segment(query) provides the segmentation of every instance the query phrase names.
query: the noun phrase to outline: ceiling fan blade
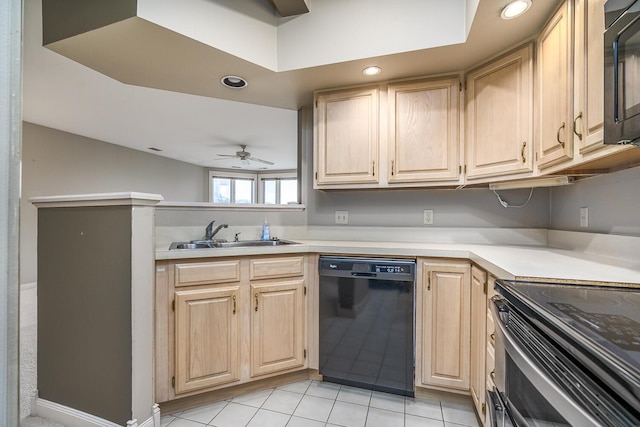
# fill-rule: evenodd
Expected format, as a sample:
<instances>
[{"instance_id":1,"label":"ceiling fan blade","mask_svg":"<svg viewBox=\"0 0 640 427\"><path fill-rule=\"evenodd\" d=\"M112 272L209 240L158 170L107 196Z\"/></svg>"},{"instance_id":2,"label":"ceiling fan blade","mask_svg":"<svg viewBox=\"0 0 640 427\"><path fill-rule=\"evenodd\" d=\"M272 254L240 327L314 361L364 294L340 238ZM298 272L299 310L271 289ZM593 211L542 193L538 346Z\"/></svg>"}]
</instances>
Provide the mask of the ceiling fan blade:
<instances>
[{"instance_id":1,"label":"ceiling fan blade","mask_svg":"<svg viewBox=\"0 0 640 427\"><path fill-rule=\"evenodd\" d=\"M253 157L248 157L248 159L254 161L270 165L274 165L274 162L269 161Z\"/></svg>"},{"instance_id":2,"label":"ceiling fan blade","mask_svg":"<svg viewBox=\"0 0 640 427\"><path fill-rule=\"evenodd\" d=\"M221 154L217 154L217 156L224 157L233 158L238 156L235 155Z\"/></svg>"}]
</instances>

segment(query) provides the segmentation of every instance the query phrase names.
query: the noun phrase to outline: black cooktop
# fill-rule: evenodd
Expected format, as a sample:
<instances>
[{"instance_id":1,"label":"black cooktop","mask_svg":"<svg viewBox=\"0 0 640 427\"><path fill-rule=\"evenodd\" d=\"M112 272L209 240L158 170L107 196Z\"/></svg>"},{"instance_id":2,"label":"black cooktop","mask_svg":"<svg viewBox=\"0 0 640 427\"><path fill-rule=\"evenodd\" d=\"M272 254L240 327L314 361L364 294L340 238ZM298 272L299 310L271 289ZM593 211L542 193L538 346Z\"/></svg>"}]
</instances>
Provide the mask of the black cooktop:
<instances>
[{"instance_id":1,"label":"black cooktop","mask_svg":"<svg viewBox=\"0 0 640 427\"><path fill-rule=\"evenodd\" d=\"M546 325L564 348L568 349L579 358L584 355L591 361L605 367L607 371L613 373L631 389L633 394L640 398L640 288L599 286L579 284L561 284L518 281L498 280L495 284L496 290L516 308L520 308L529 318L539 318L541 324Z\"/></svg>"}]
</instances>

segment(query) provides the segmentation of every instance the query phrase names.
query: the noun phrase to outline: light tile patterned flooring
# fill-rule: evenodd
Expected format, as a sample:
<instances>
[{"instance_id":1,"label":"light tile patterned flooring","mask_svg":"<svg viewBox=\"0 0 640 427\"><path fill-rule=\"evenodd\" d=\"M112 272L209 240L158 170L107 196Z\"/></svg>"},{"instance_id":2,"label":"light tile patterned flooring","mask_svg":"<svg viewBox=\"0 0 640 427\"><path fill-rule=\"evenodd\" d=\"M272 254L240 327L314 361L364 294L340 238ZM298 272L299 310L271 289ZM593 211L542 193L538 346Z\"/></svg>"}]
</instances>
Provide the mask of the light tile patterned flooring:
<instances>
[{"instance_id":1,"label":"light tile patterned flooring","mask_svg":"<svg viewBox=\"0 0 640 427\"><path fill-rule=\"evenodd\" d=\"M470 400L467 404L456 401L447 402L406 397L323 382L307 380L272 389L265 390L162 417L162 427L201 427L206 425L220 427L318 427L331 426L358 427L442 427L479 426Z\"/></svg>"}]
</instances>

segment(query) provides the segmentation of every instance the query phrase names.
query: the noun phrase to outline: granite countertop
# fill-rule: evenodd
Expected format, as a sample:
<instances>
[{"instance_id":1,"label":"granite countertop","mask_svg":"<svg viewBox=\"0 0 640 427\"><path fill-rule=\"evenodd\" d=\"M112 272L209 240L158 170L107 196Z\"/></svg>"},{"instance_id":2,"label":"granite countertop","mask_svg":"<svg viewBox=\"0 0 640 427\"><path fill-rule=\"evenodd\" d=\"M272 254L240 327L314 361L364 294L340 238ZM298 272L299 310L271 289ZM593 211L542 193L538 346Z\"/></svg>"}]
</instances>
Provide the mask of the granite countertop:
<instances>
[{"instance_id":1,"label":"granite countertop","mask_svg":"<svg viewBox=\"0 0 640 427\"><path fill-rule=\"evenodd\" d=\"M230 248L169 251L166 245L159 246L156 252L156 260L190 259L235 256L310 253L373 256L408 257L427 257L467 259L475 263L498 278L524 280L544 280L569 283L578 281L596 284L607 283L640 286L640 263L599 256L582 252L538 246L503 245L493 244L381 242L362 241L295 240L300 244L272 247Z\"/></svg>"}]
</instances>

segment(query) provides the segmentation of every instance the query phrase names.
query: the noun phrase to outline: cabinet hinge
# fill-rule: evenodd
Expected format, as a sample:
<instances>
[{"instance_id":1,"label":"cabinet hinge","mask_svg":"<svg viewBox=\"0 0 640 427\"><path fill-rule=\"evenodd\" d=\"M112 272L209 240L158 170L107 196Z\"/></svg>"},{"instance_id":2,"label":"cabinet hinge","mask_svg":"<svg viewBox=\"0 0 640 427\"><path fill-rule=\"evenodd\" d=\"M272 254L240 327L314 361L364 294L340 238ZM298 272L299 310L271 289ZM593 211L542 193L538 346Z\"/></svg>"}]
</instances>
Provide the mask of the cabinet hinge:
<instances>
[{"instance_id":1,"label":"cabinet hinge","mask_svg":"<svg viewBox=\"0 0 640 427\"><path fill-rule=\"evenodd\" d=\"M483 290L484 294L487 294L488 292L488 283L486 280L483 285Z\"/></svg>"},{"instance_id":2,"label":"cabinet hinge","mask_svg":"<svg viewBox=\"0 0 640 427\"><path fill-rule=\"evenodd\" d=\"M174 389L175 389L175 376L173 376L171 380L171 384Z\"/></svg>"},{"instance_id":3,"label":"cabinet hinge","mask_svg":"<svg viewBox=\"0 0 640 427\"><path fill-rule=\"evenodd\" d=\"M538 161L538 154L536 151L535 156L536 161Z\"/></svg>"},{"instance_id":4,"label":"cabinet hinge","mask_svg":"<svg viewBox=\"0 0 640 427\"><path fill-rule=\"evenodd\" d=\"M462 83L463 82L460 82L459 85L459 91L462 91L462 86L463 88Z\"/></svg>"},{"instance_id":5,"label":"cabinet hinge","mask_svg":"<svg viewBox=\"0 0 640 427\"><path fill-rule=\"evenodd\" d=\"M318 102L316 99L315 104L315 108L319 107L318 106Z\"/></svg>"},{"instance_id":6,"label":"cabinet hinge","mask_svg":"<svg viewBox=\"0 0 640 427\"><path fill-rule=\"evenodd\" d=\"M482 403L481 407L481 411L483 415L486 414L486 403Z\"/></svg>"},{"instance_id":7,"label":"cabinet hinge","mask_svg":"<svg viewBox=\"0 0 640 427\"><path fill-rule=\"evenodd\" d=\"M171 303L172 311L176 312L175 311L175 300L172 300L172 305Z\"/></svg>"},{"instance_id":8,"label":"cabinet hinge","mask_svg":"<svg viewBox=\"0 0 640 427\"><path fill-rule=\"evenodd\" d=\"M303 288L303 295L305 295L306 297L307 293L307 288L305 285Z\"/></svg>"},{"instance_id":9,"label":"cabinet hinge","mask_svg":"<svg viewBox=\"0 0 640 427\"><path fill-rule=\"evenodd\" d=\"M460 165L459 168L459 174L462 174L462 165Z\"/></svg>"},{"instance_id":10,"label":"cabinet hinge","mask_svg":"<svg viewBox=\"0 0 640 427\"><path fill-rule=\"evenodd\" d=\"M305 348L303 351L303 357L305 360L307 356L307 352Z\"/></svg>"},{"instance_id":11,"label":"cabinet hinge","mask_svg":"<svg viewBox=\"0 0 640 427\"><path fill-rule=\"evenodd\" d=\"M316 181L318 178L318 174L319 173L315 172L315 177Z\"/></svg>"}]
</instances>

